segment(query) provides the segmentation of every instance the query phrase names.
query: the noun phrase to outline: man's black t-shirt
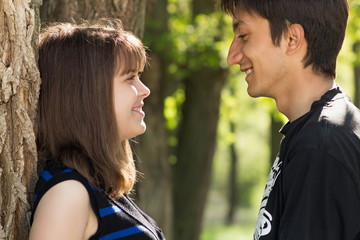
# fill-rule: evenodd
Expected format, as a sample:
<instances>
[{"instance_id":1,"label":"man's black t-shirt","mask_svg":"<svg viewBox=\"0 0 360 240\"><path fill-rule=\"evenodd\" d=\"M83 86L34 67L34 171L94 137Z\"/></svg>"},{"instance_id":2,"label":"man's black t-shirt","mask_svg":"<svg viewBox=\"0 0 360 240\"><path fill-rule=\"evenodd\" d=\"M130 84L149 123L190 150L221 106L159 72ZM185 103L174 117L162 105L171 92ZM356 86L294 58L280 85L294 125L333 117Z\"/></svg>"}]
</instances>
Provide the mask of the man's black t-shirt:
<instances>
[{"instance_id":1,"label":"man's black t-shirt","mask_svg":"<svg viewBox=\"0 0 360 240\"><path fill-rule=\"evenodd\" d=\"M280 152L273 165L266 186L260 209L253 240L286 240L360 240L360 111L352 104L347 96L337 87L324 94L321 99L313 103L309 112L291 123L287 123L281 130L284 137L281 143Z\"/></svg>"}]
</instances>

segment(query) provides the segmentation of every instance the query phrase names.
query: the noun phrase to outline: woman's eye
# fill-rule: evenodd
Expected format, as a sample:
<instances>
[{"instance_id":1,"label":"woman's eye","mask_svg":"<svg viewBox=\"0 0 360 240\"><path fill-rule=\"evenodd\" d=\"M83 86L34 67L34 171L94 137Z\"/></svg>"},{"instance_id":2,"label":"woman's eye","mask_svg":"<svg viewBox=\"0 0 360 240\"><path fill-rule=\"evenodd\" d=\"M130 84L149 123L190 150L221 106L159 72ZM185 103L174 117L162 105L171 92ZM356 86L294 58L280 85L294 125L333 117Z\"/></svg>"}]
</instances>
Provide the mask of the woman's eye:
<instances>
[{"instance_id":1,"label":"woman's eye","mask_svg":"<svg viewBox=\"0 0 360 240\"><path fill-rule=\"evenodd\" d=\"M127 80L132 81L136 80L137 78L140 79L141 75L143 72L138 72L136 73L135 73L131 75L127 78Z\"/></svg>"},{"instance_id":2,"label":"woman's eye","mask_svg":"<svg viewBox=\"0 0 360 240\"><path fill-rule=\"evenodd\" d=\"M136 77L135 75L131 75L127 80L132 81L134 81Z\"/></svg>"}]
</instances>

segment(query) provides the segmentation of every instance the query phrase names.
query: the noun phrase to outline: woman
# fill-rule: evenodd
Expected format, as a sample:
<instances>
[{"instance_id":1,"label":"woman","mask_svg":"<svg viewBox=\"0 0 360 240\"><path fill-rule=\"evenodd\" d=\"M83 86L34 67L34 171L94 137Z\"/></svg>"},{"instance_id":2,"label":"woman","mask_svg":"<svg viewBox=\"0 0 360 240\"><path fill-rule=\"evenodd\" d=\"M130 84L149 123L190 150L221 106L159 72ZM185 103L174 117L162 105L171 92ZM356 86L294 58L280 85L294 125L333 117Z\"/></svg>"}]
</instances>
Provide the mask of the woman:
<instances>
[{"instance_id":1,"label":"woman","mask_svg":"<svg viewBox=\"0 0 360 240\"><path fill-rule=\"evenodd\" d=\"M43 240L56 239L76 240L83 239L155 239L160 240L165 239L161 231L153 220L145 214L126 196L132 188L136 178L136 172L128 139L143 133L147 127L144 122L143 101L151 92L139 79L146 63L146 55L144 47L139 39L119 27L119 20L110 26L77 26L69 24L61 24L50 27L41 35L39 45L39 65L42 81L42 85L39 99L38 132L37 140L39 150L46 160L46 165L36 185L34 205L30 235L31 240L39 239Z\"/></svg>"}]
</instances>

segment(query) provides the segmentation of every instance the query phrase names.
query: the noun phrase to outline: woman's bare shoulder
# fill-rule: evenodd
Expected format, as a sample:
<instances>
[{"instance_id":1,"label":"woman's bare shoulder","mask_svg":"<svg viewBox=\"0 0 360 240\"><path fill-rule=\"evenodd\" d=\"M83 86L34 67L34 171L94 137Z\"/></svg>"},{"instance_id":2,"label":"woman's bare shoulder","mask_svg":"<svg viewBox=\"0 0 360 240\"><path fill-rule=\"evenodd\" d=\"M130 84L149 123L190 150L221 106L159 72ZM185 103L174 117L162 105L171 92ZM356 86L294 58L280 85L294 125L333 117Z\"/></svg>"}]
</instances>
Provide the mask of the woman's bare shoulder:
<instances>
[{"instance_id":1,"label":"woman's bare shoulder","mask_svg":"<svg viewBox=\"0 0 360 240\"><path fill-rule=\"evenodd\" d=\"M86 188L81 182L74 180L67 180L57 184L48 190L41 199L35 212L34 219L30 232L30 240L40 239L47 240L63 239L74 240L84 239L85 232L92 210L90 202L90 198Z\"/></svg>"}]
</instances>

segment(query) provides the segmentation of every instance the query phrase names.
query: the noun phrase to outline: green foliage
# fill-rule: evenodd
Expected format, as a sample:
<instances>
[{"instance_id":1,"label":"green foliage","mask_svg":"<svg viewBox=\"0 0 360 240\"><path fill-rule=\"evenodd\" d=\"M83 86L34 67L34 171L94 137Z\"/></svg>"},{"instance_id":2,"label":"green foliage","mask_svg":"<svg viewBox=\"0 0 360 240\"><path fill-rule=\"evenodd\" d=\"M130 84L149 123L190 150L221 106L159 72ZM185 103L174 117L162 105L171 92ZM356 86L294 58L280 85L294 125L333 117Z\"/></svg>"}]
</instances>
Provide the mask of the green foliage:
<instances>
[{"instance_id":1,"label":"green foliage","mask_svg":"<svg viewBox=\"0 0 360 240\"><path fill-rule=\"evenodd\" d=\"M182 71L195 72L205 66L214 68L218 68L220 66L221 56L219 55L221 44L218 43L222 41L221 31L218 27L221 21L221 16L219 12L216 12L210 15L200 15L196 16L194 22L189 22L189 19L185 20L174 17L170 19L170 28L174 35L173 41L172 56L178 66L183 66Z\"/></svg>"},{"instance_id":2,"label":"green foliage","mask_svg":"<svg viewBox=\"0 0 360 240\"><path fill-rule=\"evenodd\" d=\"M177 144L178 146L178 142L177 133L178 125L182 116L181 107L183 103L185 100L185 94L184 89L185 88L181 87L176 90L174 94L165 98L164 105L164 117L166 122L166 126L169 131L168 138L168 145L172 148L176 148ZM177 160L176 156L173 153L169 158L169 163L172 165L176 164Z\"/></svg>"},{"instance_id":3,"label":"green foliage","mask_svg":"<svg viewBox=\"0 0 360 240\"><path fill-rule=\"evenodd\" d=\"M182 105L185 100L185 96L184 89L182 88L178 88L172 96L168 96L165 100L164 105L164 114L166 121L166 125L168 129L172 131L176 129L178 125L179 119L181 116L180 106Z\"/></svg>"},{"instance_id":4,"label":"green foliage","mask_svg":"<svg viewBox=\"0 0 360 240\"><path fill-rule=\"evenodd\" d=\"M348 27L346 35L351 41L352 45L357 42L357 45L356 49L352 49L354 53L353 63L357 65L360 65L360 1L358 0L350 0L349 3L349 8L350 10Z\"/></svg>"},{"instance_id":5,"label":"green foliage","mask_svg":"<svg viewBox=\"0 0 360 240\"><path fill-rule=\"evenodd\" d=\"M222 27L223 15L220 11L216 11L208 15L201 14L193 17L189 5L189 1L170 0L168 4L169 22L169 31L166 38L168 42L164 41L159 48L163 48L167 49L168 53L171 57L172 64L169 70L174 75L178 75L184 78L188 74L194 73L205 66L215 68L221 67L224 56L221 54L223 49L223 32Z\"/></svg>"},{"instance_id":6,"label":"green foliage","mask_svg":"<svg viewBox=\"0 0 360 240\"><path fill-rule=\"evenodd\" d=\"M348 30L347 35L349 35L353 38L360 39L360 1L358 0L350 0L349 3L349 11L350 9L349 17Z\"/></svg>"},{"instance_id":7,"label":"green foliage","mask_svg":"<svg viewBox=\"0 0 360 240\"><path fill-rule=\"evenodd\" d=\"M354 65L360 65L360 49L354 49L354 44L358 41L360 45L360 0L349 0L349 6L350 12L347 30L343 46L339 54L337 68L337 77L336 81L340 84L347 94L354 99L355 92L354 85L354 74L353 69Z\"/></svg>"},{"instance_id":8,"label":"green foliage","mask_svg":"<svg viewBox=\"0 0 360 240\"><path fill-rule=\"evenodd\" d=\"M168 18L168 24L164 27L164 22L159 18L148 18L146 21L146 28L148 32L153 34L145 34L144 39L144 44L150 47L150 51L159 53L166 58L168 65L166 70L167 74L165 82L172 85L169 96L165 96L164 109L164 116L169 134L168 145L174 149L177 145L177 129L182 118L181 108L185 98L185 91L183 82L188 76L196 74L199 70L205 67L213 68L226 67L226 52L224 52L228 43L224 41L224 37L229 37L222 34L223 28L227 28L227 33L231 33L231 23L224 24L224 15L219 10L207 15L201 14L194 16L192 14L189 0L168 0L167 8ZM176 162L175 158L171 157L170 162ZM168 31L158 31L165 28Z\"/></svg>"}]
</instances>

